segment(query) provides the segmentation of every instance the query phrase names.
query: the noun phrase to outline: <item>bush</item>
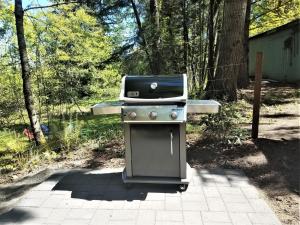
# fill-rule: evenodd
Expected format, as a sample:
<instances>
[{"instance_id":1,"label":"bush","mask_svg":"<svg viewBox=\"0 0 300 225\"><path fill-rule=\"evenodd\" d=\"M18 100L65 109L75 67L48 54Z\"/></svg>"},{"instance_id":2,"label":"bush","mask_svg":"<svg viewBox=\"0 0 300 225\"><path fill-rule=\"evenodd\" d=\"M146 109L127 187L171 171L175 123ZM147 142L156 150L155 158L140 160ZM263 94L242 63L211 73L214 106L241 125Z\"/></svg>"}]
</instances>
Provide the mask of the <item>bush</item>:
<instances>
[{"instance_id":1,"label":"bush","mask_svg":"<svg viewBox=\"0 0 300 225\"><path fill-rule=\"evenodd\" d=\"M202 117L200 124L207 126L204 133L207 138L215 139L219 141L227 142L232 143L239 143L243 140L249 137L249 133L246 129L241 126L244 123L249 123L251 119L251 115L246 108L251 106L244 101L240 101L237 103L222 103L221 111L217 114L213 114L207 115Z\"/></svg>"},{"instance_id":2,"label":"bush","mask_svg":"<svg viewBox=\"0 0 300 225\"><path fill-rule=\"evenodd\" d=\"M50 133L47 142L51 149L55 151L59 151L63 150L66 151L70 151L76 148L80 143L80 135L82 124L81 122L77 120L76 116L74 120L71 115L67 121L63 120L55 120L50 123Z\"/></svg>"}]
</instances>

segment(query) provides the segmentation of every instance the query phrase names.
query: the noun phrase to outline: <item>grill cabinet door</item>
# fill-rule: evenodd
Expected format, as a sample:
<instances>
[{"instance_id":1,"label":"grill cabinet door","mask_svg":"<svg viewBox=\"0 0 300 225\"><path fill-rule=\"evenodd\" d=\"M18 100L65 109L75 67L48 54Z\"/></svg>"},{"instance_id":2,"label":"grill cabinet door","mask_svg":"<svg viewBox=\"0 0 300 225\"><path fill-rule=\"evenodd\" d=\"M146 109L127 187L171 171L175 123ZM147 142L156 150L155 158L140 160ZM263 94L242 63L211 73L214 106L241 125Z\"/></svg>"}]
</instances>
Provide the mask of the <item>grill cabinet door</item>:
<instances>
[{"instance_id":1,"label":"grill cabinet door","mask_svg":"<svg viewBox=\"0 0 300 225\"><path fill-rule=\"evenodd\" d=\"M133 176L142 176L165 177L180 177L179 147L179 124L171 125L160 125L140 124L138 125L131 125L131 138L132 164L132 168Z\"/></svg>"}]
</instances>

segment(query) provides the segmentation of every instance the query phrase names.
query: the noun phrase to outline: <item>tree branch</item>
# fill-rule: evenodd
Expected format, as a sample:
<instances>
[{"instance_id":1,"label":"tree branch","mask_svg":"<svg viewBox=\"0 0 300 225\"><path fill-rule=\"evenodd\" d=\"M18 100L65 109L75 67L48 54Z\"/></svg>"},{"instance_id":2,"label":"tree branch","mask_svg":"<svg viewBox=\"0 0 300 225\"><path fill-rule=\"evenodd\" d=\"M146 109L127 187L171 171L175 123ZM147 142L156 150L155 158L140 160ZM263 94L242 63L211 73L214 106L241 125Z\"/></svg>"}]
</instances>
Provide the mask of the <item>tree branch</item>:
<instances>
[{"instance_id":1,"label":"tree branch","mask_svg":"<svg viewBox=\"0 0 300 225\"><path fill-rule=\"evenodd\" d=\"M251 18L251 21L255 20L272 12L276 12L279 9L285 6L290 3L292 3L292 0L291 0L286 2L282 5L279 5L276 7L272 9L268 9L263 7L264 6L258 5L257 6L259 7L264 10L266 11L256 16Z\"/></svg>"},{"instance_id":2,"label":"tree branch","mask_svg":"<svg viewBox=\"0 0 300 225\"><path fill-rule=\"evenodd\" d=\"M49 5L43 6L35 6L26 8L23 10L24 12L34 9L41 9L55 7L62 5L73 4L82 3L82 1L70 1L68 2L62 2Z\"/></svg>"},{"instance_id":3,"label":"tree branch","mask_svg":"<svg viewBox=\"0 0 300 225\"><path fill-rule=\"evenodd\" d=\"M104 69L107 64L112 63L117 60L120 56L121 55L126 51L130 49L135 45L131 43L132 44L128 44L123 46L119 49L118 49L114 52L112 54L109 58L99 63L96 67L98 69Z\"/></svg>"},{"instance_id":4,"label":"tree branch","mask_svg":"<svg viewBox=\"0 0 300 225\"><path fill-rule=\"evenodd\" d=\"M133 9L136 21L139 31L141 32L143 31L139 15L137 9L136 5L135 4L134 0L131 0L131 4Z\"/></svg>"},{"instance_id":5,"label":"tree branch","mask_svg":"<svg viewBox=\"0 0 300 225\"><path fill-rule=\"evenodd\" d=\"M146 39L144 33L144 29L143 29L139 14L135 3L135 0L130 0L136 21L137 26L138 30L138 37L141 37L142 39L142 45L149 61L149 64L151 68L151 59L150 55L148 51L148 47Z\"/></svg>"}]
</instances>

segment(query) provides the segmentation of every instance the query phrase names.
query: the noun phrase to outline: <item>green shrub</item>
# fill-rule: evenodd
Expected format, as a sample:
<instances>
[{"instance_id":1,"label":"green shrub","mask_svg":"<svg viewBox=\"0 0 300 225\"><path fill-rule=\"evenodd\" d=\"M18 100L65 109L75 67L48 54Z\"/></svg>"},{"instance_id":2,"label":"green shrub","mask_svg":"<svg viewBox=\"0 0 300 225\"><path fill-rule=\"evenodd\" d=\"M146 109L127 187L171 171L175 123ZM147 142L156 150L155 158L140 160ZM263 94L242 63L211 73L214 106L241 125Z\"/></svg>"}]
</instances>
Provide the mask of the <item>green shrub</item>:
<instances>
[{"instance_id":1,"label":"green shrub","mask_svg":"<svg viewBox=\"0 0 300 225\"><path fill-rule=\"evenodd\" d=\"M50 124L50 133L47 142L51 149L55 150L56 151L64 150L65 151L69 151L75 149L80 143L80 134L82 125L81 121L78 120L76 116L73 120L73 118L71 115L68 120L64 120L52 121Z\"/></svg>"},{"instance_id":2,"label":"green shrub","mask_svg":"<svg viewBox=\"0 0 300 225\"><path fill-rule=\"evenodd\" d=\"M245 123L249 123L251 119L251 115L247 109L247 108L252 107L242 100L237 103L222 103L222 106L220 112L216 114L212 114L203 116L201 120L200 125L205 125L206 127L204 134L205 134L207 138L216 139L219 141L224 141L232 143L240 143L241 140L245 139L249 136L249 132L241 125Z\"/></svg>"}]
</instances>

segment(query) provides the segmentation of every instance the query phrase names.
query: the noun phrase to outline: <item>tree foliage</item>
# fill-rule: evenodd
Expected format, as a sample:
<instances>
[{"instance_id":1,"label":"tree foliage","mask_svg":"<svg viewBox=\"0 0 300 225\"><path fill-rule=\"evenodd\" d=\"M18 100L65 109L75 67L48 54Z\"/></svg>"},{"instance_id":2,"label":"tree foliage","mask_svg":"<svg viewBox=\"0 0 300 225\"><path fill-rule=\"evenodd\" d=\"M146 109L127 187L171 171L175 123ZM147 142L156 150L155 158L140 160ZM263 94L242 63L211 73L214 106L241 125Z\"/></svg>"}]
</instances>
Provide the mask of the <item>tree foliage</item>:
<instances>
[{"instance_id":1,"label":"tree foliage","mask_svg":"<svg viewBox=\"0 0 300 225\"><path fill-rule=\"evenodd\" d=\"M37 98L40 114L45 113L46 108L51 105L70 104L74 104L86 97L111 98L116 96L115 88L119 85L120 77L120 63L106 64L100 68L99 65L110 58L116 48L108 35L106 35L101 24L98 23L96 18L90 15L87 8L83 6L75 9L71 6L65 5L50 10L33 13L26 12L25 17L25 34L28 50L30 69L33 76L33 88L34 94ZM13 9L13 5L9 5L1 9L0 18L2 40L1 57L0 65L1 69L0 83L1 93L5 96L1 100L1 111L5 119L13 107L15 112L22 108L23 110L23 101L21 93L21 84L19 72L20 71L16 41L16 34L14 26L14 19L12 15Z\"/></svg>"},{"instance_id":2,"label":"tree foliage","mask_svg":"<svg viewBox=\"0 0 300 225\"><path fill-rule=\"evenodd\" d=\"M257 0L252 2L251 20L250 33L252 36L285 24L296 19L300 16L300 0Z\"/></svg>"}]
</instances>

